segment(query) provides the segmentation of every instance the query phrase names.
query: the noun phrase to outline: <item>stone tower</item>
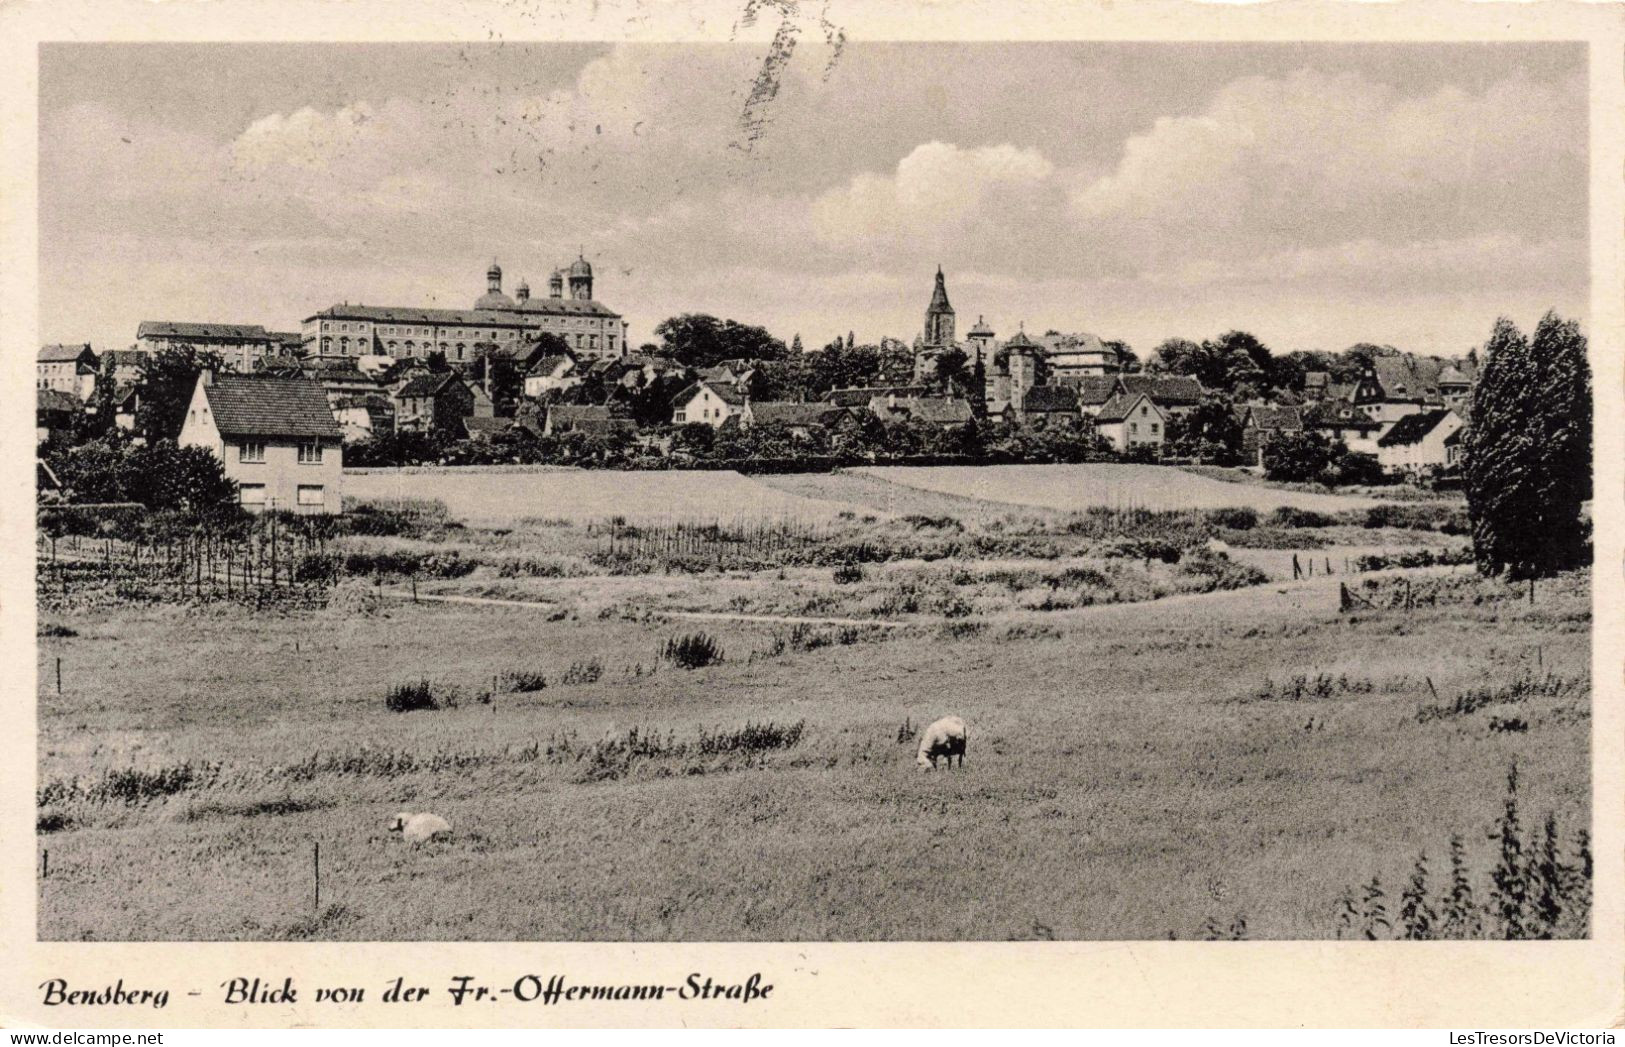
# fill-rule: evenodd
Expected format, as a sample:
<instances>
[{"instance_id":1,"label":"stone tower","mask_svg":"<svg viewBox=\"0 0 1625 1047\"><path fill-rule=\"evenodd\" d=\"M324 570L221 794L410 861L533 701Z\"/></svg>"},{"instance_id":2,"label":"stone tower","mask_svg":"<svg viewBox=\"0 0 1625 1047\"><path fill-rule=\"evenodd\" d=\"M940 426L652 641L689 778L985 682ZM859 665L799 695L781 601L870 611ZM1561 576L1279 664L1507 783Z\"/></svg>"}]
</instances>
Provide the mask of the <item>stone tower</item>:
<instances>
[{"instance_id":1,"label":"stone tower","mask_svg":"<svg viewBox=\"0 0 1625 1047\"><path fill-rule=\"evenodd\" d=\"M952 347L955 343L955 314L946 294L944 275L939 264L936 275L934 289L931 300L926 311L923 344L927 349L942 349Z\"/></svg>"},{"instance_id":2,"label":"stone tower","mask_svg":"<svg viewBox=\"0 0 1625 1047\"><path fill-rule=\"evenodd\" d=\"M570 298L578 300L591 300L593 296L593 272L590 264L586 262L583 255L578 255L578 259L569 268L569 282Z\"/></svg>"}]
</instances>

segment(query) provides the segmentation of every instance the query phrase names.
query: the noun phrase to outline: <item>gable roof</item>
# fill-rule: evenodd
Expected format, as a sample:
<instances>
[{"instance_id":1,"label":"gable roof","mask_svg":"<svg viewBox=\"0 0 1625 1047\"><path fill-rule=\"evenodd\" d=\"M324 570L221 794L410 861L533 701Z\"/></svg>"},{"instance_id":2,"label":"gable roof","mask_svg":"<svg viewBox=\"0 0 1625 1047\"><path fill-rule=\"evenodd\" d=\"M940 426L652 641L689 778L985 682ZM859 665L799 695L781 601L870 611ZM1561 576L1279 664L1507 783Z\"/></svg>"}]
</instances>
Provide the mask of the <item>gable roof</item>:
<instances>
[{"instance_id":1,"label":"gable roof","mask_svg":"<svg viewBox=\"0 0 1625 1047\"><path fill-rule=\"evenodd\" d=\"M1150 404L1161 416L1161 411L1150 397L1143 392L1125 392L1113 396L1101 409L1095 417L1096 424L1110 424L1127 420L1135 407L1143 400Z\"/></svg>"},{"instance_id":2,"label":"gable roof","mask_svg":"<svg viewBox=\"0 0 1625 1047\"><path fill-rule=\"evenodd\" d=\"M79 412L83 406L78 398L68 393L59 390L49 389L38 389L37 394L37 410L43 412L52 412L75 413Z\"/></svg>"},{"instance_id":3,"label":"gable roof","mask_svg":"<svg viewBox=\"0 0 1625 1047\"><path fill-rule=\"evenodd\" d=\"M77 344L52 344L43 346L38 352L37 362L45 363L76 362L88 354L93 361L96 357L89 343Z\"/></svg>"},{"instance_id":4,"label":"gable roof","mask_svg":"<svg viewBox=\"0 0 1625 1047\"><path fill-rule=\"evenodd\" d=\"M893 386L861 387L848 387L832 389L822 397L827 402L843 407L866 407L875 396L896 396L901 397L926 395L929 391L928 386L912 385L897 385Z\"/></svg>"},{"instance_id":5,"label":"gable roof","mask_svg":"<svg viewBox=\"0 0 1625 1047\"><path fill-rule=\"evenodd\" d=\"M1027 412L1075 412L1079 410L1079 401L1075 390L1065 386L1040 385L1029 388L1023 398L1022 409Z\"/></svg>"},{"instance_id":6,"label":"gable roof","mask_svg":"<svg viewBox=\"0 0 1625 1047\"><path fill-rule=\"evenodd\" d=\"M916 397L898 400L897 408L907 412L914 419L935 424L961 424L972 420L973 416L969 403L962 399L950 397Z\"/></svg>"},{"instance_id":7,"label":"gable roof","mask_svg":"<svg viewBox=\"0 0 1625 1047\"><path fill-rule=\"evenodd\" d=\"M1303 424L1306 428L1329 429L1357 429L1363 431L1381 429L1381 424L1346 401L1340 400L1324 400L1306 409L1303 416Z\"/></svg>"},{"instance_id":8,"label":"gable roof","mask_svg":"<svg viewBox=\"0 0 1625 1047\"><path fill-rule=\"evenodd\" d=\"M732 406L743 406L745 396L734 387L726 383L709 381L702 379L687 386L673 397L673 404L685 403L703 389L708 390L726 403Z\"/></svg>"},{"instance_id":9,"label":"gable roof","mask_svg":"<svg viewBox=\"0 0 1625 1047\"><path fill-rule=\"evenodd\" d=\"M283 437L316 437L340 439L343 434L329 407L326 395L319 383L305 379L220 373L204 386L208 403L214 414L215 425L223 435Z\"/></svg>"},{"instance_id":10,"label":"gable roof","mask_svg":"<svg viewBox=\"0 0 1625 1047\"><path fill-rule=\"evenodd\" d=\"M822 402L765 401L752 403L749 409L752 422L759 425L805 426L822 424L824 416L833 410L830 404Z\"/></svg>"},{"instance_id":11,"label":"gable roof","mask_svg":"<svg viewBox=\"0 0 1625 1047\"><path fill-rule=\"evenodd\" d=\"M1081 406L1098 406L1106 403L1119 391L1118 376L1112 375L1088 375L1064 384L1074 385L1076 399Z\"/></svg>"},{"instance_id":12,"label":"gable roof","mask_svg":"<svg viewBox=\"0 0 1625 1047\"><path fill-rule=\"evenodd\" d=\"M528 376L537 376L558 377L560 366L576 364L572 356L561 354L545 355L538 358L532 363L527 372Z\"/></svg>"},{"instance_id":13,"label":"gable roof","mask_svg":"<svg viewBox=\"0 0 1625 1047\"><path fill-rule=\"evenodd\" d=\"M1044 335L1040 341L1048 355L1093 354L1116 356L1097 335L1089 332L1081 332L1066 334L1052 332Z\"/></svg>"},{"instance_id":14,"label":"gable roof","mask_svg":"<svg viewBox=\"0 0 1625 1047\"><path fill-rule=\"evenodd\" d=\"M215 341L240 342L264 342L272 340L269 334L261 325L248 325L155 321L141 321L138 327L137 338L157 337L162 338L191 338Z\"/></svg>"},{"instance_id":15,"label":"gable roof","mask_svg":"<svg viewBox=\"0 0 1625 1047\"><path fill-rule=\"evenodd\" d=\"M1249 405L1244 425L1252 428L1270 430L1297 430L1303 427L1302 415L1298 407L1267 404Z\"/></svg>"},{"instance_id":16,"label":"gable roof","mask_svg":"<svg viewBox=\"0 0 1625 1047\"><path fill-rule=\"evenodd\" d=\"M461 380L457 372L446 372L413 376L393 394L396 399L431 397L439 394L448 383Z\"/></svg>"},{"instance_id":17,"label":"gable roof","mask_svg":"<svg viewBox=\"0 0 1625 1047\"><path fill-rule=\"evenodd\" d=\"M491 417L469 416L462 419L463 426L469 436L489 435L506 430L514 426L514 419L502 417Z\"/></svg>"},{"instance_id":18,"label":"gable roof","mask_svg":"<svg viewBox=\"0 0 1625 1047\"><path fill-rule=\"evenodd\" d=\"M1133 374L1118 376L1124 391L1131 393L1144 393L1160 406L1194 406L1200 403L1204 390L1199 380L1191 376L1179 375L1156 375Z\"/></svg>"},{"instance_id":19,"label":"gable roof","mask_svg":"<svg viewBox=\"0 0 1625 1047\"><path fill-rule=\"evenodd\" d=\"M1408 445L1418 443L1434 430L1451 412L1447 410L1432 410L1413 413L1400 418L1378 441L1378 447L1388 447Z\"/></svg>"}]
</instances>

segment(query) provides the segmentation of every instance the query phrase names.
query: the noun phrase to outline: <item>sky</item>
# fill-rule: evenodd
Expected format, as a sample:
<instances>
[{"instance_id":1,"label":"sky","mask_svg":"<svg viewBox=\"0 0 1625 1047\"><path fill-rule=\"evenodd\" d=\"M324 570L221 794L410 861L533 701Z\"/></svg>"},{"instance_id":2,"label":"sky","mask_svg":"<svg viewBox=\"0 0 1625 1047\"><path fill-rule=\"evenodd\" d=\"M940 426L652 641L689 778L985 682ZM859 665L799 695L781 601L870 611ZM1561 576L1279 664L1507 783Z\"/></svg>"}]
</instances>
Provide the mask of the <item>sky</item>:
<instances>
[{"instance_id":1,"label":"sky","mask_svg":"<svg viewBox=\"0 0 1625 1047\"><path fill-rule=\"evenodd\" d=\"M1373 342L1453 356L1483 342L1500 314L1529 327L1549 308L1585 321L1588 292L1586 67L1583 44L884 44L831 41L806 31L762 90L765 44L52 44L41 47L40 233L42 338L122 348L143 319L258 324L282 331L335 303L467 308L483 290L485 267L499 261L510 293L522 278L543 295L550 272L584 252L596 271L595 296L627 317L635 346L669 315L700 311L756 324L813 348L850 331L861 341L917 336L939 264L963 332L981 316L998 332L1086 331L1148 351L1165 339L1248 329L1280 352Z\"/></svg>"}]
</instances>

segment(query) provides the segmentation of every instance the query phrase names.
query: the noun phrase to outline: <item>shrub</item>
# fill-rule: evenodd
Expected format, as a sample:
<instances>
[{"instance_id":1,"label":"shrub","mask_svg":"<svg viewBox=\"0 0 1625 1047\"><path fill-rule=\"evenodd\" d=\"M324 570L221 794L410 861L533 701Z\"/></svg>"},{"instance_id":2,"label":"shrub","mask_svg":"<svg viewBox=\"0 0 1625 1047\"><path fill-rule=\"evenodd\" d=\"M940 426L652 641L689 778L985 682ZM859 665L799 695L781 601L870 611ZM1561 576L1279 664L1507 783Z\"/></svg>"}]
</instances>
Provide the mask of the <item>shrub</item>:
<instances>
[{"instance_id":1,"label":"shrub","mask_svg":"<svg viewBox=\"0 0 1625 1047\"><path fill-rule=\"evenodd\" d=\"M589 660L573 662L561 676L561 683L565 685L590 684L598 681L603 676L603 669L601 661L595 657Z\"/></svg>"},{"instance_id":2,"label":"shrub","mask_svg":"<svg viewBox=\"0 0 1625 1047\"><path fill-rule=\"evenodd\" d=\"M856 563L839 564L833 569L833 582L839 585L860 583L864 580L865 574L861 565Z\"/></svg>"},{"instance_id":3,"label":"shrub","mask_svg":"<svg viewBox=\"0 0 1625 1047\"><path fill-rule=\"evenodd\" d=\"M518 669L504 672L497 677L497 684L500 689L509 693L528 693L543 690L547 687L546 675L539 671L526 669Z\"/></svg>"},{"instance_id":4,"label":"shrub","mask_svg":"<svg viewBox=\"0 0 1625 1047\"><path fill-rule=\"evenodd\" d=\"M1333 526L1336 522L1335 518L1328 514L1290 506L1282 506L1272 511L1268 520L1272 525L1289 528L1323 528Z\"/></svg>"},{"instance_id":5,"label":"shrub","mask_svg":"<svg viewBox=\"0 0 1625 1047\"><path fill-rule=\"evenodd\" d=\"M69 638L78 636L77 631L60 623L48 622L42 622L37 627L37 638Z\"/></svg>"},{"instance_id":6,"label":"shrub","mask_svg":"<svg viewBox=\"0 0 1625 1047\"><path fill-rule=\"evenodd\" d=\"M661 659L683 669L697 669L721 662L725 659L723 650L715 638L704 632L674 636L667 640L659 653Z\"/></svg>"},{"instance_id":7,"label":"shrub","mask_svg":"<svg viewBox=\"0 0 1625 1047\"><path fill-rule=\"evenodd\" d=\"M1203 549L1198 549L1183 557L1176 572L1185 582L1183 589L1206 592L1239 588L1262 584L1268 581L1268 576L1261 570L1251 565L1238 563L1223 554Z\"/></svg>"},{"instance_id":8,"label":"shrub","mask_svg":"<svg viewBox=\"0 0 1625 1047\"><path fill-rule=\"evenodd\" d=\"M443 502L436 500L402 499L364 501L346 505L341 525L343 532L355 535L407 537L414 538L445 525L449 515L447 508Z\"/></svg>"},{"instance_id":9,"label":"shrub","mask_svg":"<svg viewBox=\"0 0 1625 1047\"><path fill-rule=\"evenodd\" d=\"M391 711L399 713L447 708L456 705L454 692L437 685L426 678L417 681L398 684L391 687L384 697L385 706Z\"/></svg>"},{"instance_id":10,"label":"shrub","mask_svg":"<svg viewBox=\"0 0 1625 1047\"><path fill-rule=\"evenodd\" d=\"M1206 514L1207 520L1215 526L1237 530L1247 530L1257 526L1259 518L1257 511L1250 507L1234 507L1209 510Z\"/></svg>"}]
</instances>

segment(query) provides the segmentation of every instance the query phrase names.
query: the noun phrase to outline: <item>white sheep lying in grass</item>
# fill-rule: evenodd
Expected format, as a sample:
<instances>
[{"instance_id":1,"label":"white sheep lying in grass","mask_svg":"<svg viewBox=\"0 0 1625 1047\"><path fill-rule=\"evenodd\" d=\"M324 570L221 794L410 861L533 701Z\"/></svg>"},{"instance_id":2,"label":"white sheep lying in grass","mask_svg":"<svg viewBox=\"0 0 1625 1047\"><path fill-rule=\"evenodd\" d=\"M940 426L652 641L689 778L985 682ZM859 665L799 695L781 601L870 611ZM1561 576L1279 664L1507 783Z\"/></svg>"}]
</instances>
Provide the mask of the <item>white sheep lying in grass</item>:
<instances>
[{"instance_id":1,"label":"white sheep lying in grass","mask_svg":"<svg viewBox=\"0 0 1625 1047\"><path fill-rule=\"evenodd\" d=\"M927 726L922 733L916 763L921 770L934 770L939 757L946 757L948 767L953 767L953 759L956 755L962 768L966 746L966 727L964 721L956 716L946 716Z\"/></svg>"},{"instance_id":2,"label":"white sheep lying in grass","mask_svg":"<svg viewBox=\"0 0 1625 1047\"><path fill-rule=\"evenodd\" d=\"M434 814L401 812L392 818L389 827L389 831L401 833L405 839L417 844L439 837L449 836L452 830L450 823L444 819Z\"/></svg>"}]
</instances>

